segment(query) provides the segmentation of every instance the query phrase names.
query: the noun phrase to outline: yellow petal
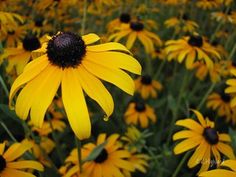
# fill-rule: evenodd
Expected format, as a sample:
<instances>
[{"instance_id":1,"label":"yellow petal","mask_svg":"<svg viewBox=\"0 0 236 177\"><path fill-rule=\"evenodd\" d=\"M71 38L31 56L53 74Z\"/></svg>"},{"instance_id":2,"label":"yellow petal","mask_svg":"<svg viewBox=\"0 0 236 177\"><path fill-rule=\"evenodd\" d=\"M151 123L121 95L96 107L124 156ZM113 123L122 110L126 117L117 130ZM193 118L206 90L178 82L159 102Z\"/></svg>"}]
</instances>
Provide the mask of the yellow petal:
<instances>
[{"instance_id":1,"label":"yellow petal","mask_svg":"<svg viewBox=\"0 0 236 177\"><path fill-rule=\"evenodd\" d=\"M36 176L30 173L14 169L8 168L6 168L1 174L2 177L36 177Z\"/></svg>"},{"instance_id":2,"label":"yellow petal","mask_svg":"<svg viewBox=\"0 0 236 177\"><path fill-rule=\"evenodd\" d=\"M78 138L82 140L83 139L89 138L89 137L91 133L91 125L88 111L83 92L81 86L79 82L78 77L80 77L78 74L77 69L68 68L63 71L62 84L62 98L66 113L68 117L69 122L72 128L72 129Z\"/></svg>"},{"instance_id":3,"label":"yellow petal","mask_svg":"<svg viewBox=\"0 0 236 177\"><path fill-rule=\"evenodd\" d=\"M194 113L197 117L199 121L203 127L206 127L206 122L204 118L200 112L196 110L192 109L190 110L194 112Z\"/></svg>"},{"instance_id":4,"label":"yellow petal","mask_svg":"<svg viewBox=\"0 0 236 177\"><path fill-rule=\"evenodd\" d=\"M179 120L177 121L176 124L177 125L185 127L196 132L200 134L202 134L203 130L203 127L195 121L191 119L187 118L189 119Z\"/></svg>"},{"instance_id":5,"label":"yellow petal","mask_svg":"<svg viewBox=\"0 0 236 177\"><path fill-rule=\"evenodd\" d=\"M93 33L89 33L91 34L84 35L83 34L82 39L85 43L85 45L88 45L96 42L101 39L100 38L98 35L97 35Z\"/></svg>"},{"instance_id":6,"label":"yellow petal","mask_svg":"<svg viewBox=\"0 0 236 177\"><path fill-rule=\"evenodd\" d=\"M220 169L216 169L218 170L213 170L205 172L200 173L200 175L198 176L203 177L236 177L236 173L234 172L232 172L228 170Z\"/></svg>"},{"instance_id":7,"label":"yellow petal","mask_svg":"<svg viewBox=\"0 0 236 177\"><path fill-rule=\"evenodd\" d=\"M30 160L25 160L23 161L11 162L7 163L7 168L22 169L28 169L26 168L34 169L36 170L43 171L44 167L38 162Z\"/></svg>"},{"instance_id":8,"label":"yellow petal","mask_svg":"<svg viewBox=\"0 0 236 177\"><path fill-rule=\"evenodd\" d=\"M82 66L81 65L78 69L78 79L83 89L87 94L87 95L93 99L99 104L106 114L107 117L111 117L110 116L113 112L114 108L114 104L112 96L110 94L104 86L100 80L95 77L90 73Z\"/></svg>"},{"instance_id":9,"label":"yellow petal","mask_svg":"<svg viewBox=\"0 0 236 177\"><path fill-rule=\"evenodd\" d=\"M184 140L175 146L174 151L175 154L179 154L189 150L195 147L200 144L200 143L202 139L202 137L200 136L196 137L195 137Z\"/></svg>"},{"instance_id":10,"label":"yellow petal","mask_svg":"<svg viewBox=\"0 0 236 177\"><path fill-rule=\"evenodd\" d=\"M111 83L115 85L127 93L131 95L133 95L135 87L134 82L130 76L123 71L119 69L117 69L105 67L101 65L95 64L87 60L84 60L82 63L85 68L91 73L97 77L101 78L101 79Z\"/></svg>"},{"instance_id":11,"label":"yellow petal","mask_svg":"<svg viewBox=\"0 0 236 177\"><path fill-rule=\"evenodd\" d=\"M128 38L126 43L126 47L129 49L131 49L136 39L137 35L137 33L136 32L132 32L132 34L131 32Z\"/></svg>"}]
</instances>

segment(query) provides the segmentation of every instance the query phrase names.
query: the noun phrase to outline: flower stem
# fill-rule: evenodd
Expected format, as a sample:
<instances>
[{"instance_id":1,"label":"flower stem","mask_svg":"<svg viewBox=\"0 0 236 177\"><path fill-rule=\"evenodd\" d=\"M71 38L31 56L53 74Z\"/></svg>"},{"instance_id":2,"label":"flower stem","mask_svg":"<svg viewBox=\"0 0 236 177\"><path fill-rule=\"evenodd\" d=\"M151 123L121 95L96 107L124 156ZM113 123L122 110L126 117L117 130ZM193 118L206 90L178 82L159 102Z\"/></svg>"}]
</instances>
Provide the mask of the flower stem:
<instances>
[{"instance_id":1,"label":"flower stem","mask_svg":"<svg viewBox=\"0 0 236 177\"><path fill-rule=\"evenodd\" d=\"M173 177L177 177L177 176L185 162L189 156L191 152L192 151L188 151L184 156L177 167L172 176Z\"/></svg>"},{"instance_id":2,"label":"flower stem","mask_svg":"<svg viewBox=\"0 0 236 177\"><path fill-rule=\"evenodd\" d=\"M81 154L82 156L81 151L81 142L75 135L75 140L77 148L78 154L78 166L79 164L80 173L84 172L83 171L82 164L83 162L82 163L82 158Z\"/></svg>"},{"instance_id":3,"label":"flower stem","mask_svg":"<svg viewBox=\"0 0 236 177\"><path fill-rule=\"evenodd\" d=\"M199 111L205 102L208 96L212 91L214 88L216 84L217 83L213 83L210 88L209 88L201 101L197 107L197 111L198 109Z\"/></svg>"},{"instance_id":4,"label":"flower stem","mask_svg":"<svg viewBox=\"0 0 236 177\"><path fill-rule=\"evenodd\" d=\"M236 50L236 43L235 43L232 50L231 51L228 58L231 60L233 59L233 56Z\"/></svg>"},{"instance_id":5,"label":"flower stem","mask_svg":"<svg viewBox=\"0 0 236 177\"><path fill-rule=\"evenodd\" d=\"M84 35L85 31L86 24L87 14L87 0L84 0L83 13L82 24L81 35Z\"/></svg>"},{"instance_id":6,"label":"flower stem","mask_svg":"<svg viewBox=\"0 0 236 177\"><path fill-rule=\"evenodd\" d=\"M0 76L0 84L2 85L4 92L5 90L6 96L9 96L9 92L6 84L3 79L1 75Z\"/></svg>"},{"instance_id":7,"label":"flower stem","mask_svg":"<svg viewBox=\"0 0 236 177\"><path fill-rule=\"evenodd\" d=\"M4 122L0 121L1 126L2 126L9 136L14 142L18 142L14 136L10 131L7 126L6 126Z\"/></svg>"}]
</instances>

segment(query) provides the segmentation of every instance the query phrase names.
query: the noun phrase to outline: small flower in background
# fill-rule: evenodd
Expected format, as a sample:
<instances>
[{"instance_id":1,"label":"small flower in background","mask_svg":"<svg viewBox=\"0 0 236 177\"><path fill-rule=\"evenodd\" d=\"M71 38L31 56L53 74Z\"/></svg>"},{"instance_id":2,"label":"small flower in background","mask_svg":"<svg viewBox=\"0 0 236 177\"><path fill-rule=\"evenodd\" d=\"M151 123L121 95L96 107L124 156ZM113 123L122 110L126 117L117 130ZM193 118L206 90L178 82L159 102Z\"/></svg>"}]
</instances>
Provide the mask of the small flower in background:
<instances>
[{"instance_id":1,"label":"small flower in background","mask_svg":"<svg viewBox=\"0 0 236 177\"><path fill-rule=\"evenodd\" d=\"M135 80L135 90L140 93L142 98L145 99L150 98L148 97L156 98L158 93L157 92L161 91L163 88L162 84L157 81L152 79L150 75L144 75Z\"/></svg>"},{"instance_id":2,"label":"small flower in background","mask_svg":"<svg viewBox=\"0 0 236 177\"><path fill-rule=\"evenodd\" d=\"M154 123L156 122L156 118L157 119L153 108L146 104L142 101L134 101L129 104L127 109L124 115L125 122L129 125L131 124L138 125L138 124L143 128L144 128L148 127L149 123L149 119Z\"/></svg>"},{"instance_id":3,"label":"small flower in background","mask_svg":"<svg viewBox=\"0 0 236 177\"><path fill-rule=\"evenodd\" d=\"M189 118L182 120L177 120L176 125L185 127L188 130L183 130L178 132L173 135L173 141L184 139L184 140L176 145L174 149L174 154L180 154L187 151L194 149L194 152L188 162L187 167L192 168L201 163L201 167L198 173L208 170L210 166L212 161L212 154L215 160L215 164L219 165L222 160L220 153L225 154L223 155L230 159L234 159L235 157L232 147L227 143L231 142L231 138L228 134L222 133L221 134L216 131L214 122L210 121L207 117L205 120L201 113L195 110L192 110L197 117L199 123L194 120Z\"/></svg>"},{"instance_id":4,"label":"small flower in background","mask_svg":"<svg viewBox=\"0 0 236 177\"><path fill-rule=\"evenodd\" d=\"M122 26L129 25L130 20L131 22L131 17L129 13L122 13L119 18L117 18L108 23L107 28L108 28L108 32L113 32L118 29L121 28L125 28Z\"/></svg>"},{"instance_id":5,"label":"small flower in background","mask_svg":"<svg viewBox=\"0 0 236 177\"><path fill-rule=\"evenodd\" d=\"M215 0L198 0L196 4L196 6L205 10L213 9L216 8L217 8L221 5Z\"/></svg>"},{"instance_id":6,"label":"small flower in background","mask_svg":"<svg viewBox=\"0 0 236 177\"><path fill-rule=\"evenodd\" d=\"M197 23L196 22L189 19L188 14L183 14L178 17L174 17L170 18L164 22L165 26L168 28L173 28L175 29L175 33L177 34L181 32L188 33L192 33L196 31L199 27Z\"/></svg>"},{"instance_id":7,"label":"small flower in background","mask_svg":"<svg viewBox=\"0 0 236 177\"><path fill-rule=\"evenodd\" d=\"M217 169L201 173L200 173L199 177L236 177L236 160L227 160L222 162L220 167L222 168L218 169Z\"/></svg>"},{"instance_id":8,"label":"small flower in background","mask_svg":"<svg viewBox=\"0 0 236 177\"><path fill-rule=\"evenodd\" d=\"M32 147L32 144L28 141L24 141L20 143L16 143L12 144L5 152L5 143L1 143L0 146L0 176L3 177L24 177L22 176L26 177L27 176L36 177L36 176L28 172L25 172L24 169L34 169L39 171L43 171L44 169L42 165L38 162L31 160L16 160L18 159L27 151Z\"/></svg>"},{"instance_id":9,"label":"small flower in background","mask_svg":"<svg viewBox=\"0 0 236 177\"><path fill-rule=\"evenodd\" d=\"M180 63L182 63L185 59L185 65L187 69L191 69L193 66L194 61L199 60L200 60L204 61L209 69L212 69L213 67L214 62L211 60L216 59L220 59L221 57L214 47L209 44L202 36L196 35L190 35L192 36L183 37L182 39L174 40L170 40L166 42L166 46L165 49L167 56L168 61L175 59Z\"/></svg>"},{"instance_id":10,"label":"small flower in background","mask_svg":"<svg viewBox=\"0 0 236 177\"><path fill-rule=\"evenodd\" d=\"M66 159L66 163L72 164L68 166L67 165L62 168L61 171L64 172L66 177L70 177L74 175L78 174L78 176L83 175L81 176L98 177L106 177L110 176L119 177L125 177L121 170L126 170L129 172L133 172L135 169L134 165L128 160L131 156L130 152L124 149L119 139L120 136L117 134L113 134L107 137L108 136L104 133L98 136L96 143L90 143L83 145L82 150L82 160L85 160L83 164L83 171L81 174L79 173L78 158L78 154L76 149L72 150L70 156ZM94 149L104 143L104 147L96 157L95 159L86 161L89 156L93 151ZM67 167L66 169L65 171L65 167Z\"/></svg>"},{"instance_id":11,"label":"small flower in background","mask_svg":"<svg viewBox=\"0 0 236 177\"><path fill-rule=\"evenodd\" d=\"M226 9L225 11L221 12L222 11L217 12L213 12L212 14L212 18L216 20L217 22L226 23L236 24L236 11L233 11L229 9L229 10Z\"/></svg>"},{"instance_id":12,"label":"small flower in background","mask_svg":"<svg viewBox=\"0 0 236 177\"><path fill-rule=\"evenodd\" d=\"M166 54L164 49L159 48L155 48L155 50L151 53L151 57L154 59L157 59L155 58L162 60L164 60L166 58Z\"/></svg>"},{"instance_id":13,"label":"small flower in background","mask_svg":"<svg viewBox=\"0 0 236 177\"><path fill-rule=\"evenodd\" d=\"M225 93L230 94L232 95L232 99L230 103L231 107L235 107L236 105L236 95L235 97L236 89L236 79L234 78L230 79L229 78L226 82L226 84L229 86L225 89ZM235 78L236 75L236 69L232 69L231 72Z\"/></svg>"},{"instance_id":14,"label":"small flower in background","mask_svg":"<svg viewBox=\"0 0 236 177\"><path fill-rule=\"evenodd\" d=\"M118 43L108 43L91 46L91 44L99 40L98 36L94 34L85 35L81 37L73 33L67 32L60 32L54 36L38 50L36 51L45 53L31 62L25 67L24 71L15 81L12 86L9 99L11 106L13 97L22 86L26 86L21 91L16 101L15 109L18 116L25 121L30 111L31 120L34 125L38 127L42 127L45 114L55 95L60 85L61 85L62 98L65 110L70 124L74 132L78 138L83 139L90 137L91 126L88 111L83 92L83 90L102 107L108 118L112 114L114 107L113 99L100 80L101 79L114 84L132 96L134 89L134 83L131 77L122 70L123 69L136 74L141 74L141 65L131 56L129 51L122 45Z\"/></svg>"},{"instance_id":15,"label":"small flower in background","mask_svg":"<svg viewBox=\"0 0 236 177\"><path fill-rule=\"evenodd\" d=\"M207 108L209 108L213 110L217 111L217 114L222 117L225 117L228 122L232 119L232 109L230 105L230 103L231 97L228 95L224 93L219 94L215 92L214 92L208 96L207 101L207 105L206 103Z\"/></svg>"},{"instance_id":16,"label":"small flower in background","mask_svg":"<svg viewBox=\"0 0 236 177\"><path fill-rule=\"evenodd\" d=\"M160 46L162 45L162 42L158 35L147 30L146 30L143 22L139 20L135 20L137 21L131 21L128 26L121 28L116 32L115 33L110 35L109 39L110 41L113 40L116 42L127 36L126 47L130 50L133 46L137 38L144 46L145 50L147 53L151 53L154 51L154 47L155 45Z\"/></svg>"}]
</instances>

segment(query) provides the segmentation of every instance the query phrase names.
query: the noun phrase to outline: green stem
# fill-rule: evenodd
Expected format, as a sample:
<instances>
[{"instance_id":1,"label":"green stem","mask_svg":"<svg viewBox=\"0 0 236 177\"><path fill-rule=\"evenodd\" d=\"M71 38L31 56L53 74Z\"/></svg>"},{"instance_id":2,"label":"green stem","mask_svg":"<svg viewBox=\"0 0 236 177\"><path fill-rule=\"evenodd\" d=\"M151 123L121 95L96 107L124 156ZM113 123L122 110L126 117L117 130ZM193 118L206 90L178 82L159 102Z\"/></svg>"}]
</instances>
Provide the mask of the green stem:
<instances>
[{"instance_id":1,"label":"green stem","mask_svg":"<svg viewBox=\"0 0 236 177\"><path fill-rule=\"evenodd\" d=\"M153 75L153 79L156 79L159 75L161 72L163 68L165 63L166 63L166 60L165 60L163 61L162 61L158 68L157 72Z\"/></svg>"},{"instance_id":2,"label":"green stem","mask_svg":"<svg viewBox=\"0 0 236 177\"><path fill-rule=\"evenodd\" d=\"M174 131L175 123L178 117L177 114L178 116L178 111L180 104L184 91L186 84L188 80L188 73L185 73L184 76L183 82L181 87L179 93L177 100L175 109L173 111L173 117L170 125L169 134L167 140L167 145L169 145L170 144L173 131Z\"/></svg>"},{"instance_id":3,"label":"green stem","mask_svg":"<svg viewBox=\"0 0 236 177\"><path fill-rule=\"evenodd\" d=\"M187 160L191 153L191 151L190 151L186 153L180 162L173 174L172 177L177 177L177 176L185 162Z\"/></svg>"},{"instance_id":4,"label":"green stem","mask_svg":"<svg viewBox=\"0 0 236 177\"><path fill-rule=\"evenodd\" d=\"M1 126L2 126L12 140L12 141L17 142L18 142L14 136L10 131L7 126L6 126L4 122L0 121Z\"/></svg>"},{"instance_id":5,"label":"green stem","mask_svg":"<svg viewBox=\"0 0 236 177\"><path fill-rule=\"evenodd\" d=\"M217 83L213 83L210 88L209 88L201 101L197 107L197 111L198 109L199 111L205 102L207 98L214 88L216 84Z\"/></svg>"},{"instance_id":6,"label":"green stem","mask_svg":"<svg viewBox=\"0 0 236 177\"><path fill-rule=\"evenodd\" d=\"M84 0L83 13L82 24L81 35L84 35L85 31L86 24L87 14L87 0Z\"/></svg>"},{"instance_id":7,"label":"green stem","mask_svg":"<svg viewBox=\"0 0 236 177\"><path fill-rule=\"evenodd\" d=\"M75 136L75 140L77 148L78 154L78 163L80 171L81 174L83 172L82 163L83 163L82 160L82 156L81 149L82 145L80 140Z\"/></svg>"},{"instance_id":8,"label":"green stem","mask_svg":"<svg viewBox=\"0 0 236 177\"><path fill-rule=\"evenodd\" d=\"M235 43L233 48L230 53L228 59L232 60L233 58L233 56L236 50L236 43Z\"/></svg>"},{"instance_id":9,"label":"green stem","mask_svg":"<svg viewBox=\"0 0 236 177\"><path fill-rule=\"evenodd\" d=\"M1 75L0 76L0 84L2 85L3 89L4 90L6 95L9 96L9 92L6 84L3 79Z\"/></svg>"}]
</instances>

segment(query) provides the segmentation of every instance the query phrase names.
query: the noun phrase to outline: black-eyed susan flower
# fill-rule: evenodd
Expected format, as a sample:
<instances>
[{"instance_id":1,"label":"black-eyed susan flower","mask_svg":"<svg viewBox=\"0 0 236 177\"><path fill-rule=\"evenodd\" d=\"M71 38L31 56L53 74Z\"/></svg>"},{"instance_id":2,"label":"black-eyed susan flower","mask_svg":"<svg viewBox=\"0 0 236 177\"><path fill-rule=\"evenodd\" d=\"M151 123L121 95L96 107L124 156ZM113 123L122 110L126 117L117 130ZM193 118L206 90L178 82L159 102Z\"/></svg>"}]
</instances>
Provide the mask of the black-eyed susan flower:
<instances>
[{"instance_id":1,"label":"black-eyed susan flower","mask_svg":"<svg viewBox=\"0 0 236 177\"><path fill-rule=\"evenodd\" d=\"M188 130L183 130L178 132L173 135L173 141L184 139L184 140L176 145L174 149L174 154L180 154L187 151L194 149L195 150L188 162L188 168L192 168L201 163L201 167L199 172L207 171L211 164L211 159L213 155L217 165L221 162L222 158L220 153L233 160L235 157L232 147L228 143L232 141L229 135L224 133L220 133L216 131L214 122L210 121L207 117L205 120L203 116L199 111L193 110L194 114L197 116L198 122L190 118L185 119L177 121L176 125L185 127Z\"/></svg>"},{"instance_id":2,"label":"black-eyed susan flower","mask_svg":"<svg viewBox=\"0 0 236 177\"><path fill-rule=\"evenodd\" d=\"M126 13L122 13L119 18L117 18L108 23L107 28L108 28L108 32L112 32L116 30L118 28L122 28L123 25L128 25L131 20L131 18L130 14Z\"/></svg>"},{"instance_id":3,"label":"black-eyed susan flower","mask_svg":"<svg viewBox=\"0 0 236 177\"><path fill-rule=\"evenodd\" d=\"M221 168L219 169L217 169L201 173L199 176L202 177L236 177L236 160L226 160L221 163Z\"/></svg>"},{"instance_id":4,"label":"black-eyed susan flower","mask_svg":"<svg viewBox=\"0 0 236 177\"><path fill-rule=\"evenodd\" d=\"M31 143L29 141L25 141L21 143L16 143L12 144L5 152L5 143L1 143L0 146L0 176L3 177L29 177L36 177L36 176L28 172L25 172L24 169L33 169L41 171L43 171L44 168L43 167L40 163L32 160L16 160L18 159L27 151L32 147Z\"/></svg>"},{"instance_id":5,"label":"black-eyed susan flower","mask_svg":"<svg viewBox=\"0 0 236 177\"><path fill-rule=\"evenodd\" d=\"M236 89L236 79L234 78L230 79L229 78L226 82L226 84L229 86L225 89L225 93L234 95L232 97L232 99L230 103L231 107L235 107L236 105L236 95L235 97ZM236 69L232 69L231 72L235 78L236 75Z\"/></svg>"},{"instance_id":6,"label":"black-eyed susan flower","mask_svg":"<svg viewBox=\"0 0 236 177\"><path fill-rule=\"evenodd\" d=\"M209 44L204 38L198 35L192 35L176 40L170 40L166 42L166 46L165 50L167 55L167 58L169 61L175 59L180 63L182 63L185 59L185 64L187 69L191 69L193 66L194 61L199 60L203 60L206 64L209 69L213 69L213 63L212 59L214 58L216 59L220 59L221 57L214 47Z\"/></svg>"},{"instance_id":7,"label":"black-eyed susan flower","mask_svg":"<svg viewBox=\"0 0 236 177\"><path fill-rule=\"evenodd\" d=\"M82 148L82 160L87 158L95 148L99 145L100 145L106 141L106 143L103 149L94 160L88 161L86 161L83 165L83 171L82 175L93 177L106 177L110 176L117 177L125 177L123 173L122 174L122 170L126 170L130 172L134 171L135 169L134 165L127 159L131 157L131 156L130 152L124 149L119 141L119 135L117 134L113 134L108 137L107 136L107 135L103 133L98 136L97 141L96 143L91 143L85 144ZM76 174L80 176L79 168L78 163L78 154L76 149L74 149L66 160L67 163L76 164L69 168L65 175L66 177L70 177Z\"/></svg>"},{"instance_id":8,"label":"black-eyed susan flower","mask_svg":"<svg viewBox=\"0 0 236 177\"><path fill-rule=\"evenodd\" d=\"M232 0L216 0L217 2L223 5L227 6L232 5L230 4L234 1Z\"/></svg>"},{"instance_id":9,"label":"black-eyed susan flower","mask_svg":"<svg viewBox=\"0 0 236 177\"><path fill-rule=\"evenodd\" d=\"M145 99L147 99L149 97L156 98L157 96L157 92L161 91L163 87L162 84L155 80L154 81L150 75L144 75L140 77L135 80L135 90L140 93L142 98Z\"/></svg>"},{"instance_id":10,"label":"black-eyed susan flower","mask_svg":"<svg viewBox=\"0 0 236 177\"><path fill-rule=\"evenodd\" d=\"M43 52L43 55L35 59L26 66L23 73L16 79L12 86L9 99L11 105L15 94L24 86L17 98L15 108L17 115L21 118L25 120L30 113L32 122L35 126L42 127L45 114L55 95L60 85L64 107L70 124L76 136L82 139L90 137L91 126L88 111L83 92L83 90L102 107L107 117L112 114L114 106L113 100L110 94L99 79L112 83L120 88L127 93L132 95L134 91L134 82L131 77L122 70L123 69L136 74L141 74L141 65L131 56L129 51L122 45L118 43L108 43L97 45L89 45L99 40L98 36L94 34L85 35L81 37L73 33L67 32L60 32L51 38L48 42L43 44L42 47L38 52Z\"/></svg>"},{"instance_id":11,"label":"black-eyed susan flower","mask_svg":"<svg viewBox=\"0 0 236 177\"><path fill-rule=\"evenodd\" d=\"M175 29L175 33L179 33L181 32L188 33L192 33L199 27L197 23L189 19L188 15L186 14L184 14L182 15L177 18L178 17L173 17L165 21L165 23L164 23L167 28L173 28Z\"/></svg>"},{"instance_id":12,"label":"black-eyed susan flower","mask_svg":"<svg viewBox=\"0 0 236 177\"><path fill-rule=\"evenodd\" d=\"M212 18L219 22L226 23L236 24L236 11L228 10L230 11L225 11L213 12L212 14Z\"/></svg>"},{"instance_id":13,"label":"black-eyed susan flower","mask_svg":"<svg viewBox=\"0 0 236 177\"><path fill-rule=\"evenodd\" d=\"M24 20L23 19L19 14L13 13L8 12L0 11L0 17L1 31L3 31L7 32L7 28L10 24L10 26L14 26L16 27L18 26L18 22L23 23Z\"/></svg>"},{"instance_id":14,"label":"black-eyed susan flower","mask_svg":"<svg viewBox=\"0 0 236 177\"><path fill-rule=\"evenodd\" d=\"M207 101L207 105L206 103L207 108L211 108L213 110L217 111L217 114L220 116L225 116L225 117L228 122L231 118L232 110L230 104L230 100L231 100L230 96L224 93L219 94L215 92L214 92L208 96Z\"/></svg>"},{"instance_id":15,"label":"black-eyed susan flower","mask_svg":"<svg viewBox=\"0 0 236 177\"><path fill-rule=\"evenodd\" d=\"M145 50L147 53L151 53L154 51L154 47L155 45L160 46L162 45L162 42L158 35L147 30L146 30L143 22L139 20L135 20L137 21L131 21L129 25L121 28L116 32L115 33L110 35L109 40L119 41L123 38L127 36L126 47L130 50L133 46L137 38L144 46Z\"/></svg>"},{"instance_id":16,"label":"black-eyed susan flower","mask_svg":"<svg viewBox=\"0 0 236 177\"><path fill-rule=\"evenodd\" d=\"M26 65L30 60L32 56L31 52L34 50L38 49L42 46L41 45L40 39L35 36L31 35L26 35L22 42L22 43L19 44L17 48L8 48L4 49L4 53L0 56L0 61L4 60L2 59L7 59L8 61L8 65L6 69L7 72L11 72L15 67L18 75L19 74L22 73L24 68Z\"/></svg>"},{"instance_id":17,"label":"black-eyed susan flower","mask_svg":"<svg viewBox=\"0 0 236 177\"><path fill-rule=\"evenodd\" d=\"M196 6L205 10L207 9L211 9L219 7L221 5L216 1L218 0L198 0L196 4Z\"/></svg>"},{"instance_id":18,"label":"black-eyed susan flower","mask_svg":"<svg viewBox=\"0 0 236 177\"><path fill-rule=\"evenodd\" d=\"M164 60L166 58L166 54L164 49L160 48L155 48L155 49L151 54L151 58L156 59L156 58L162 60Z\"/></svg>"},{"instance_id":19,"label":"black-eyed susan flower","mask_svg":"<svg viewBox=\"0 0 236 177\"><path fill-rule=\"evenodd\" d=\"M153 108L146 104L142 101L134 101L129 104L127 109L124 115L125 122L129 125L129 124L133 124L136 125L140 124L141 127L144 128L148 127L149 123L149 118L154 124L156 121L156 116Z\"/></svg>"}]
</instances>

